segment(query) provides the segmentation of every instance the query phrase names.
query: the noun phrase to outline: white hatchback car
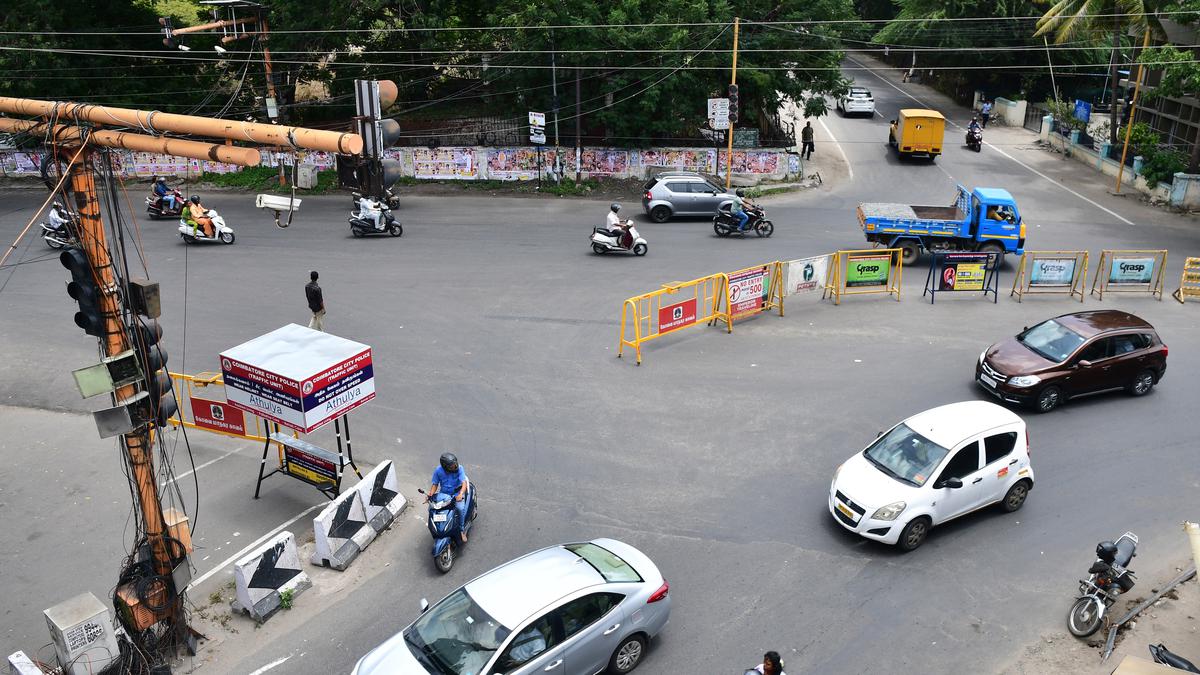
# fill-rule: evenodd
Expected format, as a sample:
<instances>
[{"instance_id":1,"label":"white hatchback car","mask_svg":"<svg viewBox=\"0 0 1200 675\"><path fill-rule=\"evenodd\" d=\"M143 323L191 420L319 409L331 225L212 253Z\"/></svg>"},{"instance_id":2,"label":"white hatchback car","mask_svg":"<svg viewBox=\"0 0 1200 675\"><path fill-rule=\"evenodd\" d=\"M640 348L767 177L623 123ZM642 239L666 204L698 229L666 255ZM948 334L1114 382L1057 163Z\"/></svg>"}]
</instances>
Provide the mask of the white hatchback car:
<instances>
[{"instance_id":1,"label":"white hatchback car","mask_svg":"<svg viewBox=\"0 0 1200 675\"><path fill-rule=\"evenodd\" d=\"M844 115L849 115L855 113L860 113L869 116L873 116L875 112L875 105L871 91L863 87L855 86L851 86L847 95L838 99L836 106Z\"/></svg>"},{"instance_id":2,"label":"white hatchback car","mask_svg":"<svg viewBox=\"0 0 1200 675\"><path fill-rule=\"evenodd\" d=\"M937 407L910 417L877 438L871 445L842 464L834 474L828 499L829 511L842 526L860 535L910 551L922 545L931 527L998 502L1008 513L1020 509L1033 485L1034 475L1030 464L1027 426L1020 417L1004 407L985 401L968 401Z\"/></svg>"}]
</instances>

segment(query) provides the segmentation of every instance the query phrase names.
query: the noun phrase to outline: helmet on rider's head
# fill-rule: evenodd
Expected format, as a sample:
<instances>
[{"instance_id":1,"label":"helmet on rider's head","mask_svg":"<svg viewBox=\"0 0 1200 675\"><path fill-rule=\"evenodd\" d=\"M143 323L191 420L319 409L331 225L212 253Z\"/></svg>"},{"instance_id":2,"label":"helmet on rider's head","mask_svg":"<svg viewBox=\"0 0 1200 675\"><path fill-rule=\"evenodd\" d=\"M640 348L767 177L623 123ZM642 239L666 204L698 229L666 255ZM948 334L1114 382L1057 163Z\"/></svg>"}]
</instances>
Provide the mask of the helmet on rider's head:
<instances>
[{"instance_id":1,"label":"helmet on rider's head","mask_svg":"<svg viewBox=\"0 0 1200 675\"><path fill-rule=\"evenodd\" d=\"M741 197L745 197L744 190L741 189L737 189L735 192L736 196Z\"/></svg>"},{"instance_id":2,"label":"helmet on rider's head","mask_svg":"<svg viewBox=\"0 0 1200 675\"><path fill-rule=\"evenodd\" d=\"M52 208L56 210L63 210L63 206L61 202L55 200L52 204Z\"/></svg>"},{"instance_id":3,"label":"helmet on rider's head","mask_svg":"<svg viewBox=\"0 0 1200 675\"><path fill-rule=\"evenodd\" d=\"M200 204L200 197L197 195L192 195L189 197L189 201L194 204Z\"/></svg>"},{"instance_id":4,"label":"helmet on rider's head","mask_svg":"<svg viewBox=\"0 0 1200 675\"><path fill-rule=\"evenodd\" d=\"M155 180L156 183L160 183L165 184L167 179L163 176L157 176Z\"/></svg>"},{"instance_id":5,"label":"helmet on rider's head","mask_svg":"<svg viewBox=\"0 0 1200 675\"><path fill-rule=\"evenodd\" d=\"M621 209L621 205L618 203L613 202L610 206L611 211L615 213L619 211Z\"/></svg>"},{"instance_id":6,"label":"helmet on rider's head","mask_svg":"<svg viewBox=\"0 0 1200 675\"><path fill-rule=\"evenodd\" d=\"M449 473L457 472L459 465L458 459L454 453L448 452L442 454L439 461L442 468Z\"/></svg>"}]
</instances>

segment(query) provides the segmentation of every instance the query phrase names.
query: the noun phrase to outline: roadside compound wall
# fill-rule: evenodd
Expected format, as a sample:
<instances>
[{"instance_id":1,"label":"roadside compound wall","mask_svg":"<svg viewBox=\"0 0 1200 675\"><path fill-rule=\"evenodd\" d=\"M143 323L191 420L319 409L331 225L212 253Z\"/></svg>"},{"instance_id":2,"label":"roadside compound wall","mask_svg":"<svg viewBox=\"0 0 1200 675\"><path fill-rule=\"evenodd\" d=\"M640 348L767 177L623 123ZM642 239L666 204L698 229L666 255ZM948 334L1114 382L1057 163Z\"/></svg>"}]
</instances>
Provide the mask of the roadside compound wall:
<instances>
[{"instance_id":1,"label":"roadside compound wall","mask_svg":"<svg viewBox=\"0 0 1200 675\"><path fill-rule=\"evenodd\" d=\"M468 146L434 148L392 148L385 151L385 159L400 161L404 176L420 179L455 180L537 180L540 159L534 147L499 148ZM692 170L715 175L723 172L726 165L726 151L712 148L658 148L642 150L595 148L582 150L577 162L574 149L563 149L563 175L573 178L578 163L585 178L642 179L663 170ZM156 175L179 177L195 176L203 172L228 173L240 171L240 167L224 163L166 156L150 153L113 150L114 170L127 177L150 177ZM748 149L733 151L733 174L752 182L783 179L801 174L799 156L780 149ZM0 156L0 176L38 177L42 155L40 151L1 151ZM301 162L322 170L335 168L334 153L314 151L304 153ZM292 154L262 151L262 166L278 166L280 162L290 165ZM545 148L541 154L541 169L544 176L550 176L557 160L554 148Z\"/></svg>"}]
</instances>

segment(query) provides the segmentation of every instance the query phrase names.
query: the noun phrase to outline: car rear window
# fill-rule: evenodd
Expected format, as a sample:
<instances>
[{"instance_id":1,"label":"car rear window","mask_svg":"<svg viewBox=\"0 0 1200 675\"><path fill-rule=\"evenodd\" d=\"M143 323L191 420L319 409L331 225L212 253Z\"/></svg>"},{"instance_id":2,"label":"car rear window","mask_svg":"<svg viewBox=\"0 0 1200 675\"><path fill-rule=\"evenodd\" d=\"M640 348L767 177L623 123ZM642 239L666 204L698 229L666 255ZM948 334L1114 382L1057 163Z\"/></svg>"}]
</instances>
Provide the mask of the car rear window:
<instances>
[{"instance_id":1,"label":"car rear window","mask_svg":"<svg viewBox=\"0 0 1200 675\"><path fill-rule=\"evenodd\" d=\"M607 582L639 582L643 581L639 574L627 563L617 555L593 543L582 543L578 544L568 544L563 547L574 553L594 568Z\"/></svg>"},{"instance_id":2,"label":"car rear window","mask_svg":"<svg viewBox=\"0 0 1200 675\"><path fill-rule=\"evenodd\" d=\"M648 191L652 189L657 183L659 179L651 179L644 185L643 189Z\"/></svg>"},{"instance_id":3,"label":"car rear window","mask_svg":"<svg viewBox=\"0 0 1200 675\"><path fill-rule=\"evenodd\" d=\"M867 90L851 90L850 96L856 98L871 98L871 92Z\"/></svg>"},{"instance_id":4,"label":"car rear window","mask_svg":"<svg viewBox=\"0 0 1200 675\"><path fill-rule=\"evenodd\" d=\"M669 191L676 193L686 193L690 192L688 185L688 183L678 182L669 182L665 184Z\"/></svg>"},{"instance_id":5,"label":"car rear window","mask_svg":"<svg viewBox=\"0 0 1200 675\"><path fill-rule=\"evenodd\" d=\"M1007 432L986 437L984 440L985 452L985 464L990 464L999 460L1011 453L1014 448L1018 435L1016 432Z\"/></svg>"}]
</instances>

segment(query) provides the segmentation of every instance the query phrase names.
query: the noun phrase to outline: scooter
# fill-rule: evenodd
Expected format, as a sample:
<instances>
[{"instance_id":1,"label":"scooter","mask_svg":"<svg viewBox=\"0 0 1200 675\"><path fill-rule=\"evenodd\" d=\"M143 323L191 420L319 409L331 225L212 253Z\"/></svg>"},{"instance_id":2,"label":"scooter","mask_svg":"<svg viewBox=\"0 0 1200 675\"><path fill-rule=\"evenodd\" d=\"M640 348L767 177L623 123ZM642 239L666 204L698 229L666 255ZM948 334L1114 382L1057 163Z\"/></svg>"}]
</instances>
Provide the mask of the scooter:
<instances>
[{"instance_id":1,"label":"scooter","mask_svg":"<svg viewBox=\"0 0 1200 675\"><path fill-rule=\"evenodd\" d=\"M1080 581L1080 593L1068 614L1068 628L1075 637L1087 637L1100 630L1106 612L1116 601L1119 595L1129 591L1135 584L1134 574L1126 567L1136 554L1138 539L1134 533L1126 532L1115 541L1104 541L1096 546L1097 559L1088 570L1090 578Z\"/></svg>"},{"instance_id":2,"label":"scooter","mask_svg":"<svg viewBox=\"0 0 1200 675\"><path fill-rule=\"evenodd\" d=\"M982 150L983 136L982 129L978 127L975 128L968 128L965 138L967 148L979 152Z\"/></svg>"},{"instance_id":3,"label":"scooter","mask_svg":"<svg viewBox=\"0 0 1200 675\"><path fill-rule=\"evenodd\" d=\"M175 208L168 208L165 203L165 199L156 195L152 195L145 198L147 210L147 214L151 219L170 218L178 217L181 213L185 202L183 195L177 190L171 191L175 198Z\"/></svg>"},{"instance_id":4,"label":"scooter","mask_svg":"<svg viewBox=\"0 0 1200 675\"><path fill-rule=\"evenodd\" d=\"M626 227L619 231L611 231L604 227L595 227L590 238L593 251L598 254L603 254L609 252L631 252L638 257L647 254L648 247L645 239L641 237L631 221L625 221ZM626 247L621 243L626 240L630 242L630 246Z\"/></svg>"},{"instance_id":5,"label":"scooter","mask_svg":"<svg viewBox=\"0 0 1200 675\"><path fill-rule=\"evenodd\" d=\"M41 223L42 235L44 240L50 248L57 250L70 246L78 246L78 241L74 233L78 226L78 221L72 213L70 224L61 226L57 229L47 223Z\"/></svg>"},{"instance_id":6,"label":"scooter","mask_svg":"<svg viewBox=\"0 0 1200 675\"><path fill-rule=\"evenodd\" d=\"M200 242L204 243L219 242L226 244L233 244L235 240L234 232L226 225L224 220L216 210L211 209L206 212L207 217L211 218L214 226L214 237L205 236L203 227L194 228L184 220L180 219L178 231L183 241L189 244Z\"/></svg>"},{"instance_id":7,"label":"scooter","mask_svg":"<svg viewBox=\"0 0 1200 675\"><path fill-rule=\"evenodd\" d=\"M436 569L443 573L450 572L457 550L464 545L460 536L464 531L469 535L477 515L477 488L474 482L470 482L465 500L467 501L467 512L466 523L460 523L454 495L439 492L435 495L428 496L428 513L427 526L434 539L432 553ZM426 494L423 489L418 488L419 493Z\"/></svg>"},{"instance_id":8,"label":"scooter","mask_svg":"<svg viewBox=\"0 0 1200 675\"><path fill-rule=\"evenodd\" d=\"M354 237L362 237L366 235L388 234L394 237L402 236L403 232L402 226L393 216L388 202L392 201L390 193L388 201L382 202L377 201L383 213L384 229L377 229L373 218L359 217L359 203L362 198L361 193L352 193L355 210L351 212L348 222Z\"/></svg>"},{"instance_id":9,"label":"scooter","mask_svg":"<svg viewBox=\"0 0 1200 675\"><path fill-rule=\"evenodd\" d=\"M750 217L744 230L740 228L739 219L732 213L731 204L723 204L719 208L713 220L714 231L718 237L727 237L731 235L743 235L747 232L753 231L760 237L770 237L773 233L774 227L772 222L766 218L764 210L758 207L746 207L746 211Z\"/></svg>"}]
</instances>

